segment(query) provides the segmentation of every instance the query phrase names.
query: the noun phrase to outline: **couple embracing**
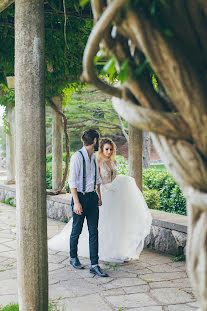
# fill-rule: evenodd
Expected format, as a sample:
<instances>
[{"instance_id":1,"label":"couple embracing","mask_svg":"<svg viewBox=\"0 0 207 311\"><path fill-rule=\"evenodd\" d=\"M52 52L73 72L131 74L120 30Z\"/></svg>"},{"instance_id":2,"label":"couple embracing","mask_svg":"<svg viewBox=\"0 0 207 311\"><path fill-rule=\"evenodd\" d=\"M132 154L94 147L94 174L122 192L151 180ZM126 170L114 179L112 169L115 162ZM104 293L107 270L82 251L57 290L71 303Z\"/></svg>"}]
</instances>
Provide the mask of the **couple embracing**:
<instances>
[{"instance_id":1,"label":"couple embracing","mask_svg":"<svg viewBox=\"0 0 207 311\"><path fill-rule=\"evenodd\" d=\"M134 178L122 175L117 175L115 155L116 157L116 144L109 138L104 138L100 140L99 133L95 130L91 129L84 132L81 139L83 143L83 148L78 151L71 157L70 168L69 183L72 195L72 200L71 204L73 213L73 217L61 232L49 241L49 248L61 251L70 251L70 264L77 269L84 269L77 256L89 257L91 262L90 273L103 277L107 277L109 275L102 271L98 263L99 259L109 262L120 262L127 261L131 259L138 259L144 245L144 239L149 234L151 225L152 218L141 192L137 186ZM97 160L94 154L97 150Z\"/></svg>"}]
</instances>

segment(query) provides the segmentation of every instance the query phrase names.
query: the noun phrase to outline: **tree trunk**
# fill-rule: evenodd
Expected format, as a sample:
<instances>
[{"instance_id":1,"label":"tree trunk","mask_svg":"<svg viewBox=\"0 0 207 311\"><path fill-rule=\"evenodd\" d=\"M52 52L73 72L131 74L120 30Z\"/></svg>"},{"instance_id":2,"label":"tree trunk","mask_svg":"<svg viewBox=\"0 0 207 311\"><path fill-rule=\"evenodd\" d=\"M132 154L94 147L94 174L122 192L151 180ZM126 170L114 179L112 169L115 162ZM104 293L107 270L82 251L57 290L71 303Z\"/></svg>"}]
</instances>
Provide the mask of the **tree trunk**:
<instances>
[{"instance_id":1,"label":"tree trunk","mask_svg":"<svg viewBox=\"0 0 207 311\"><path fill-rule=\"evenodd\" d=\"M45 79L44 74L45 70L44 55L44 0L17 0L15 7L15 81L16 125L17 138L16 140L17 186L16 190L17 200L17 267L18 287L19 307L20 311L34 311L38 310L43 311L48 310L48 271L47 248L47 229L46 206L46 196L45 135Z\"/></svg>"},{"instance_id":2,"label":"tree trunk","mask_svg":"<svg viewBox=\"0 0 207 311\"><path fill-rule=\"evenodd\" d=\"M63 133L62 118L56 111L52 109L52 117L53 115L52 124L52 186L53 190L57 190L60 189L62 180L62 171L63 151ZM57 96L59 97L55 97L52 99L54 103L61 112L62 112L62 96Z\"/></svg>"},{"instance_id":3,"label":"tree trunk","mask_svg":"<svg viewBox=\"0 0 207 311\"><path fill-rule=\"evenodd\" d=\"M15 182L15 112L14 107L10 104L8 104L6 108L7 109L6 118L7 121L9 126L9 133L6 134L6 151L7 169L7 183L10 184L14 184Z\"/></svg>"},{"instance_id":4,"label":"tree trunk","mask_svg":"<svg viewBox=\"0 0 207 311\"><path fill-rule=\"evenodd\" d=\"M129 152L129 175L134 178L140 190L142 191L142 140L143 138L142 131L139 130L130 125L129 126Z\"/></svg>"},{"instance_id":5,"label":"tree trunk","mask_svg":"<svg viewBox=\"0 0 207 311\"><path fill-rule=\"evenodd\" d=\"M151 144L150 133L148 132L143 132L143 168L148 169L150 166L150 150Z\"/></svg>"}]
</instances>

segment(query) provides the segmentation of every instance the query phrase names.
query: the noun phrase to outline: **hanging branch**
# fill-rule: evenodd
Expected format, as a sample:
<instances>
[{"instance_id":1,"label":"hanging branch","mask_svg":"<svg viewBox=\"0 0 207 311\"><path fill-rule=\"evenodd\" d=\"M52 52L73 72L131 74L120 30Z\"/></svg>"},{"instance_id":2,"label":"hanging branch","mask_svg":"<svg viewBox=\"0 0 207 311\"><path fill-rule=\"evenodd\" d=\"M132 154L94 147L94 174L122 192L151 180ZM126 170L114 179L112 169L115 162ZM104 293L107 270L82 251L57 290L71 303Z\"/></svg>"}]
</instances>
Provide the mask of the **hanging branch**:
<instances>
[{"instance_id":1,"label":"hanging branch","mask_svg":"<svg viewBox=\"0 0 207 311\"><path fill-rule=\"evenodd\" d=\"M47 194L52 195L56 195L60 194L62 190L65 185L66 180L69 166L70 151L69 142L69 136L67 130L67 119L65 115L60 111L59 110L52 100L53 99L47 98L47 100L52 109L56 111L56 113L60 115L63 119L64 125L64 131L66 142L66 160L65 169L63 177L60 188L56 191L52 190L47 190Z\"/></svg>"}]
</instances>

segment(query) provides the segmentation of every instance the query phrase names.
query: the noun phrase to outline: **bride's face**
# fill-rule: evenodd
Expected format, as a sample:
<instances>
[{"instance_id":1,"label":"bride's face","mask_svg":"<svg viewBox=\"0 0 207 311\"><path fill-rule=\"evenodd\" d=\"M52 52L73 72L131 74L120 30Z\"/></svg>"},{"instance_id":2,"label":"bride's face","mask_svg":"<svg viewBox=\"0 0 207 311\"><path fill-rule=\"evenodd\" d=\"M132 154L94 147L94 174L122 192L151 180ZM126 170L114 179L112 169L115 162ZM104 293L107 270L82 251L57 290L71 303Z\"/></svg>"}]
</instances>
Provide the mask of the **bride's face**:
<instances>
[{"instance_id":1,"label":"bride's face","mask_svg":"<svg viewBox=\"0 0 207 311\"><path fill-rule=\"evenodd\" d=\"M103 155L104 157L109 159L111 156L113 152L113 148L110 144L106 143L105 145L104 143L103 150Z\"/></svg>"}]
</instances>

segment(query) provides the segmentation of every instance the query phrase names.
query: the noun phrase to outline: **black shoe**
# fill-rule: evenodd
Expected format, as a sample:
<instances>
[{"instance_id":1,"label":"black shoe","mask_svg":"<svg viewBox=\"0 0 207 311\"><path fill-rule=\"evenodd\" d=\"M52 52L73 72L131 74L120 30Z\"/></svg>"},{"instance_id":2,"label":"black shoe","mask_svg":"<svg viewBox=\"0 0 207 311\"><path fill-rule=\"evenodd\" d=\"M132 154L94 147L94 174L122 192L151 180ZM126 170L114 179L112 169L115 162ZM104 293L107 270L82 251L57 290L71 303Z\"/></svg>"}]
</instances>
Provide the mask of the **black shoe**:
<instances>
[{"instance_id":1,"label":"black shoe","mask_svg":"<svg viewBox=\"0 0 207 311\"><path fill-rule=\"evenodd\" d=\"M101 277L108 277L109 275L101 270L100 266L98 265L94 267L91 267L90 269L90 273L94 274Z\"/></svg>"},{"instance_id":2,"label":"black shoe","mask_svg":"<svg viewBox=\"0 0 207 311\"><path fill-rule=\"evenodd\" d=\"M79 257L74 257L76 258L70 258L70 264L76 269L84 269L84 268L81 264L78 258Z\"/></svg>"}]
</instances>

